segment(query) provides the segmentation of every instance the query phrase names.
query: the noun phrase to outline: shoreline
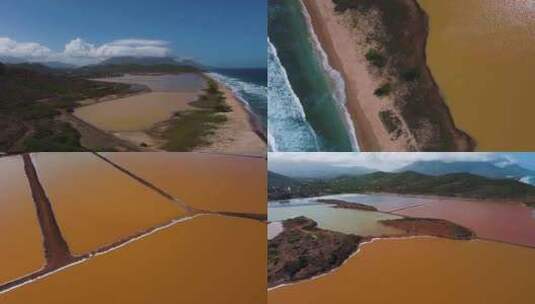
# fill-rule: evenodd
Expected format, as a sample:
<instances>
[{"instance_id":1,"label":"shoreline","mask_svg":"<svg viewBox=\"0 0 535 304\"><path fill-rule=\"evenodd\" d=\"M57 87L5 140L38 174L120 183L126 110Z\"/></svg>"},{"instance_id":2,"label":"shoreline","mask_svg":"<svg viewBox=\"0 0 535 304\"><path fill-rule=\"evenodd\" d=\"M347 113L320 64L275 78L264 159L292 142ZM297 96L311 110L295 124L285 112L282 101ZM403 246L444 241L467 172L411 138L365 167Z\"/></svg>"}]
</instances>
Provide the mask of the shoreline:
<instances>
[{"instance_id":1,"label":"shoreline","mask_svg":"<svg viewBox=\"0 0 535 304\"><path fill-rule=\"evenodd\" d=\"M302 0L303 7L309 14L313 29L322 47L326 53L330 65L341 74L345 82L346 98L346 106L355 127L355 131L358 144L362 151L381 151L381 146L376 136L371 132L372 128L370 123L365 114L364 110L355 96L356 90L352 82L348 80L348 76L343 68L343 64L341 59L335 50L334 44L328 31L322 22L321 9L315 1Z\"/></svg>"},{"instance_id":2,"label":"shoreline","mask_svg":"<svg viewBox=\"0 0 535 304\"><path fill-rule=\"evenodd\" d=\"M391 72L400 66L393 67L390 58L384 70L372 67L365 57L366 49L393 47L374 41L370 42L366 32L356 33L352 12L336 13L333 1L301 0L311 18L314 30L329 58L330 64L343 75L346 86L347 106L356 127L357 138L362 151L473 151L476 143L469 135L455 127L452 116L447 105L443 100L438 87L433 78L426 61L425 46L427 42L427 16L417 4L415 8L413 3L402 2L396 4L407 5L407 13L411 15L410 25L405 37L397 38L409 39L410 43L406 48L415 52L408 57L402 57L402 65L412 65L422 70L416 86L403 81ZM376 32L375 26L386 26L372 13L368 13L358 28L364 31ZM395 92L385 96L377 96L376 89L391 82ZM422 99L420 103L413 101L417 97ZM399 54L386 54L394 57ZM421 28L422 23L426 28ZM410 39L406 35L412 35Z\"/></svg>"},{"instance_id":3,"label":"shoreline","mask_svg":"<svg viewBox=\"0 0 535 304\"><path fill-rule=\"evenodd\" d=\"M233 111L224 114L229 120L218 127L213 134L206 136L211 141L208 145L195 147L192 152L213 152L262 155L266 149L266 137L255 114L248 109L246 104L242 101L224 84L211 77L204 72L200 72L199 75L205 79L212 79L218 84L225 95L226 101ZM144 130L117 132L112 132L97 127L93 124L73 114L68 113L61 119L68 122L83 135L81 141L90 142L102 142L102 138L114 137L116 144L124 143L118 146L119 150L146 151L166 151L162 148L165 144L166 140L155 135L154 129L166 125L173 117L161 121ZM119 95L115 94L96 99L77 101L81 105L75 108L80 108L106 102L158 92L143 84L127 82L131 85L139 87L135 92ZM150 146L142 146L138 143L128 138L129 134L134 137L147 137L143 142L150 138ZM104 78L91 80L114 83L114 78ZM102 149L95 149L99 144L88 144L95 147L84 147L90 150L100 151ZM134 74L138 76L159 76L168 74L156 74ZM119 136L113 133L120 133L125 136ZM203 94L200 89L196 95ZM108 150L109 146L105 145Z\"/></svg>"},{"instance_id":4,"label":"shoreline","mask_svg":"<svg viewBox=\"0 0 535 304\"><path fill-rule=\"evenodd\" d=\"M225 95L225 102L232 108L231 112L224 113L228 120L216 129L214 133L206 138L211 142L209 145L196 147L192 152L211 152L232 153L258 155L264 155L267 148L267 141L266 136L261 127L259 120L253 112L247 108L247 104L238 97L227 85L211 76L206 73L202 73L203 77L211 80L217 83L220 89Z\"/></svg>"},{"instance_id":5,"label":"shoreline","mask_svg":"<svg viewBox=\"0 0 535 304\"><path fill-rule=\"evenodd\" d=\"M360 151L360 147L354 120L351 115L348 109L348 103L346 79L338 69L330 65L329 55L327 51L323 49L323 45L320 40L316 31L317 26L314 26L313 19L303 0L299 0L300 5L309 30L309 36L311 36L317 59L320 61L323 69L327 75L334 87L332 88L334 97L339 114L342 119L349 137L353 151L358 152Z\"/></svg>"}]
</instances>

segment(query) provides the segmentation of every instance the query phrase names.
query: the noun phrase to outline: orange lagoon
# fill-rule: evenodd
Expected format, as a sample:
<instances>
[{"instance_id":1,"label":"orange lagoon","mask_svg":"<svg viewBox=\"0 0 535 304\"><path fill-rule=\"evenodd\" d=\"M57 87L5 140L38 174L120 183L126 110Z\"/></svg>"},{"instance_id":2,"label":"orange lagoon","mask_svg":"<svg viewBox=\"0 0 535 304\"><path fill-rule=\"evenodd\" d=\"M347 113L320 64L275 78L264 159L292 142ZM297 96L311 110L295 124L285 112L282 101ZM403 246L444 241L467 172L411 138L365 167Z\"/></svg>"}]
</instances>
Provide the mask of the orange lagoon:
<instances>
[{"instance_id":1,"label":"orange lagoon","mask_svg":"<svg viewBox=\"0 0 535 304\"><path fill-rule=\"evenodd\" d=\"M2 303L45 303L69 303L127 303L131 304L162 303L199 303L238 304L265 303L267 285L266 280L266 224L252 220L231 218L210 215L206 215L180 223L110 252L104 254L45 278L16 289L2 296Z\"/></svg>"},{"instance_id":2,"label":"orange lagoon","mask_svg":"<svg viewBox=\"0 0 535 304\"><path fill-rule=\"evenodd\" d=\"M230 155L195 153L169 153L163 152L149 153L103 153L103 155L141 177L165 190L192 207L214 211L243 212L247 213L266 214L266 162L265 158ZM149 156L151 161L146 161Z\"/></svg>"},{"instance_id":3,"label":"orange lagoon","mask_svg":"<svg viewBox=\"0 0 535 304\"><path fill-rule=\"evenodd\" d=\"M533 73L535 66L535 8L533 0L417 0L430 17L430 34L427 47L428 64L451 110L457 126L472 135L478 143L477 149L483 151L528 151L535 150L535 143L532 139L532 114L535 110L532 94Z\"/></svg>"},{"instance_id":4,"label":"orange lagoon","mask_svg":"<svg viewBox=\"0 0 535 304\"><path fill-rule=\"evenodd\" d=\"M2 231L0 239L0 284L10 281L27 274L40 270L45 265L45 259L41 234L36 211L27 179L25 174L23 162L21 156L0 157L0 231Z\"/></svg>"},{"instance_id":5,"label":"orange lagoon","mask_svg":"<svg viewBox=\"0 0 535 304\"><path fill-rule=\"evenodd\" d=\"M361 247L360 251L334 272L318 278L271 290L268 294L268 304L358 303L377 304L389 303L440 304L463 303L478 304L531 303L535 302L535 290L533 286L533 273L535 273L535 250L529 248L486 241L458 241L435 238L414 238L410 239L386 239L374 241Z\"/></svg>"},{"instance_id":6,"label":"orange lagoon","mask_svg":"<svg viewBox=\"0 0 535 304\"><path fill-rule=\"evenodd\" d=\"M57 220L63 234L73 254L82 254L113 243L139 232L187 214L179 206L90 153L38 153L32 155L41 182L51 202ZM143 159L149 163L149 158Z\"/></svg>"}]
</instances>

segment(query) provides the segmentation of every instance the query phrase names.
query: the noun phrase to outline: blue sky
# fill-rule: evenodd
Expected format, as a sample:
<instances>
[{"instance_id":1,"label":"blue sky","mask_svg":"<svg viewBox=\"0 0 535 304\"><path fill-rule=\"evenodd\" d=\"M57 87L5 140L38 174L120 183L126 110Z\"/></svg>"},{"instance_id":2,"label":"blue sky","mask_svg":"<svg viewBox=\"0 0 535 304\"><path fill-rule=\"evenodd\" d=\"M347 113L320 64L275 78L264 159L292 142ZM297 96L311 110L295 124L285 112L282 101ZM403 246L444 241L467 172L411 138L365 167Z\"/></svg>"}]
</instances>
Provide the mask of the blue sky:
<instances>
[{"instance_id":1,"label":"blue sky","mask_svg":"<svg viewBox=\"0 0 535 304\"><path fill-rule=\"evenodd\" d=\"M153 0L149 1L121 0L93 0L89 1L75 0L0 0L0 55L9 56L18 55L38 61L50 61L54 59L65 61L99 60L112 54L155 55L162 56L169 53L184 58L191 58L208 65L222 67L266 67L266 0ZM78 38L67 51L64 46Z\"/></svg>"}]
</instances>

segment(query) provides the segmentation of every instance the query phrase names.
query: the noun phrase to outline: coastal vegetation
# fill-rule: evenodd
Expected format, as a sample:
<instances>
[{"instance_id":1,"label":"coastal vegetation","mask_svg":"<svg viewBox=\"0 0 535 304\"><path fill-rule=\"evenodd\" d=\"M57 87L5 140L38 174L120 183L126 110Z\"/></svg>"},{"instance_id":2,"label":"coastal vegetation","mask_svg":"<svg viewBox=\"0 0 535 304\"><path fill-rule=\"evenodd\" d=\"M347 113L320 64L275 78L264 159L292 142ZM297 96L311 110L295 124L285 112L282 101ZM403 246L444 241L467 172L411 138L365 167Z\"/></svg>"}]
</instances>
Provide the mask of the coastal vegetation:
<instances>
[{"instance_id":1,"label":"coastal vegetation","mask_svg":"<svg viewBox=\"0 0 535 304\"><path fill-rule=\"evenodd\" d=\"M395 138L399 137L398 128L393 128L390 123L397 123L401 129L400 121L404 121L402 134L413 137L416 145L414 149L425 151L443 151L474 150L475 143L469 136L455 127L451 115L427 66L425 53L425 49L428 33L428 22L426 14L421 9L415 0L330 0L334 2L336 14L344 14L344 18L354 20L351 24L359 30L363 36L362 41L362 47L366 49L364 56L370 67L381 72L377 73L370 72L375 78L388 79L389 87L380 87L375 90L374 94L379 97L389 96L391 100L391 105L396 111L397 119L393 120L391 115L379 114L387 131Z\"/></svg>"},{"instance_id":2,"label":"coastal vegetation","mask_svg":"<svg viewBox=\"0 0 535 304\"><path fill-rule=\"evenodd\" d=\"M392 86L390 83L386 83L374 91L374 95L378 96L379 97L388 96L392 91Z\"/></svg>"},{"instance_id":3,"label":"coastal vegetation","mask_svg":"<svg viewBox=\"0 0 535 304\"><path fill-rule=\"evenodd\" d=\"M226 102L225 94L219 88L218 84L213 79L208 79L206 89L204 89L204 94L200 95L197 100L190 103L191 106L198 108L197 110L192 110L176 112L174 117L168 122L169 124L163 135L166 140L165 149L169 151L190 151L197 147L207 145L211 143L208 138L212 135L219 126L227 121L227 117L223 114L232 110Z\"/></svg>"}]
</instances>

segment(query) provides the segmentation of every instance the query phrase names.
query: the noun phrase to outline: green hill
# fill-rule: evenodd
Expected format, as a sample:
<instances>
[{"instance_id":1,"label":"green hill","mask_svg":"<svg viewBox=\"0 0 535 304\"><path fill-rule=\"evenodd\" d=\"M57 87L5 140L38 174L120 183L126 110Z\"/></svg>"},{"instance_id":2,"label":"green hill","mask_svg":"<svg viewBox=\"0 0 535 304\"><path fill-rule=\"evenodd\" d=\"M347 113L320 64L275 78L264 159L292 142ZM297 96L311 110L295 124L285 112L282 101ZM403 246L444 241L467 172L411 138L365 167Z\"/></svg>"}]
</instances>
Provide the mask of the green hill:
<instances>
[{"instance_id":1,"label":"green hill","mask_svg":"<svg viewBox=\"0 0 535 304\"><path fill-rule=\"evenodd\" d=\"M492 179L467 173L459 173L436 176L430 176L410 171L398 173L377 172L359 176L339 178L309 183L294 187L290 190L285 190L284 185L274 188L270 188L269 199L274 199L272 193L276 194L277 199L323 195L329 194L346 193L384 192L406 194L418 194L487 199L508 199L528 201L535 199L535 187L512 179Z\"/></svg>"}]
</instances>

